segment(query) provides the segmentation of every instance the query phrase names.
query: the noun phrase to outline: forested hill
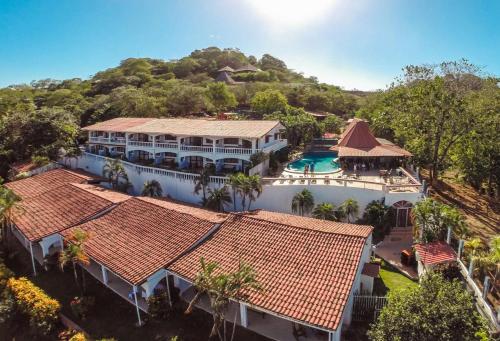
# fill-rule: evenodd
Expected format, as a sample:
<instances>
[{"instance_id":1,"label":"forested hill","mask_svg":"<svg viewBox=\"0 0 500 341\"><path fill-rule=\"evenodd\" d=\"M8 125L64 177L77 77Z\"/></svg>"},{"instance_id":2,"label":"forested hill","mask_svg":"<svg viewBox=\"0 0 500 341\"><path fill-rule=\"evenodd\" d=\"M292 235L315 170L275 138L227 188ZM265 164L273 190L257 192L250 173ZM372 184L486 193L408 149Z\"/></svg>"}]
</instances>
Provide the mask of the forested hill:
<instances>
[{"instance_id":1,"label":"forested hill","mask_svg":"<svg viewBox=\"0 0 500 341\"><path fill-rule=\"evenodd\" d=\"M358 96L344 92L338 87L319 83L315 77L306 78L301 74L287 68L285 62L268 54L264 54L259 60L253 56L248 56L236 49L222 49L212 47L193 51L189 56L176 60L168 61L146 58L130 58L122 61L119 66L98 72L91 78L87 80L78 79L58 80L49 79L34 81L29 85L16 85L0 90L0 115L18 110L21 105L24 109L63 108L69 112L83 125L118 116L184 116L192 113L215 110L213 101L206 97L206 87L217 77L219 69L228 66L234 69L248 65L252 65L262 71L252 73L240 73L232 77L239 83L228 87L235 96L237 103L224 109L243 108L250 108L250 100L257 92L267 89L278 89L284 94L291 105L313 111L325 111L343 115L352 114L356 108Z\"/></svg>"}]
</instances>

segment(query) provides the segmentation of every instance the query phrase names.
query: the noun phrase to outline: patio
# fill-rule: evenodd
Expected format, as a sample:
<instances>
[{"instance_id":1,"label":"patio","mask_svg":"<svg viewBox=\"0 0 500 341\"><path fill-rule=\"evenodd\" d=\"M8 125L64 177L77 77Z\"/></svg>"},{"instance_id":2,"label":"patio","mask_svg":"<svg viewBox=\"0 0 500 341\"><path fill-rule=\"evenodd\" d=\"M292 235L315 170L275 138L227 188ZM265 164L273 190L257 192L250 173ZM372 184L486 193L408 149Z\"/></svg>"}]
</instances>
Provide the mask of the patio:
<instances>
[{"instance_id":1,"label":"patio","mask_svg":"<svg viewBox=\"0 0 500 341\"><path fill-rule=\"evenodd\" d=\"M293 332L293 322L247 307L247 324L246 328L274 340L291 340L298 339ZM313 341L328 341L328 333L324 331L303 325L300 325L301 337L303 339ZM236 318L236 324L242 326L240 304L236 302L231 302L225 316L226 320L232 323ZM211 312L209 298L205 295L197 302L197 307L209 313ZM181 297L188 302L195 296L195 290L192 286L181 294ZM295 323L296 327L299 324Z\"/></svg>"},{"instance_id":2,"label":"patio","mask_svg":"<svg viewBox=\"0 0 500 341\"><path fill-rule=\"evenodd\" d=\"M386 235L383 241L378 244L374 249L375 254L407 276L413 279L418 279L418 275L416 269L401 263L401 251L405 249L410 249L413 244L413 236L412 229L393 229L390 234Z\"/></svg>"}]
</instances>

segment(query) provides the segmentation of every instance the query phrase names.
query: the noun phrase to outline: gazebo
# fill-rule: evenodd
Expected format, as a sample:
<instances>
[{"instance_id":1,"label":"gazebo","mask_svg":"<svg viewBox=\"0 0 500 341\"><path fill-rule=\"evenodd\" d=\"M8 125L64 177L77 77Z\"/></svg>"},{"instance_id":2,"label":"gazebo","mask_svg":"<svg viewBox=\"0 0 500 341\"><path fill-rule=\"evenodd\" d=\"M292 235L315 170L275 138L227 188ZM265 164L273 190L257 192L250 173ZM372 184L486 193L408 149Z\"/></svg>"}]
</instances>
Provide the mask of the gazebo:
<instances>
[{"instance_id":1,"label":"gazebo","mask_svg":"<svg viewBox=\"0 0 500 341\"><path fill-rule=\"evenodd\" d=\"M389 141L381 138L376 138L371 131L367 122L360 119L352 119L347 127L342 134L337 145L332 147L331 150L336 151L341 165L344 170L362 170L379 169L383 168L387 169L396 168L401 165L405 159L412 156L412 154Z\"/></svg>"}]
</instances>

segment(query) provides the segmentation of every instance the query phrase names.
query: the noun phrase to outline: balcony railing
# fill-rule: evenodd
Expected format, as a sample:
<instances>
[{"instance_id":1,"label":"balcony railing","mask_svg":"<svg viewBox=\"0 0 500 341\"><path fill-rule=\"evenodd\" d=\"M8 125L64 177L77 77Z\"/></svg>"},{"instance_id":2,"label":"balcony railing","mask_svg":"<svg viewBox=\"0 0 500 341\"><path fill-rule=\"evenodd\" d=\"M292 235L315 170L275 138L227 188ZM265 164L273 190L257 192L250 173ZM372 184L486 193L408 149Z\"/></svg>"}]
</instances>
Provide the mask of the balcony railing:
<instances>
[{"instance_id":1,"label":"balcony railing","mask_svg":"<svg viewBox=\"0 0 500 341\"><path fill-rule=\"evenodd\" d=\"M142 147L152 148L153 146L153 142L135 141L130 141L129 139L128 144L129 146L133 146Z\"/></svg>"},{"instance_id":2,"label":"balcony railing","mask_svg":"<svg viewBox=\"0 0 500 341\"><path fill-rule=\"evenodd\" d=\"M212 146L198 146L181 144L179 145L174 142L147 142L128 140L128 146L138 147L153 148L158 149L155 151L159 153L159 149L169 149L167 150L207 153L212 154L243 155L252 155L253 153L261 151L268 152L274 151L282 148L288 144L286 140L277 141L271 145L260 149L247 148L227 146L216 146L215 148Z\"/></svg>"},{"instance_id":3,"label":"balcony railing","mask_svg":"<svg viewBox=\"0 0 500 341\"><path fill-rule=\"evenodd\" d=\"M109 138L100 136L96 137L90 137L89 141L94 143L115 144L125 144L126 141L124 137L113 137Z\"/></svg>"}]
</instances>

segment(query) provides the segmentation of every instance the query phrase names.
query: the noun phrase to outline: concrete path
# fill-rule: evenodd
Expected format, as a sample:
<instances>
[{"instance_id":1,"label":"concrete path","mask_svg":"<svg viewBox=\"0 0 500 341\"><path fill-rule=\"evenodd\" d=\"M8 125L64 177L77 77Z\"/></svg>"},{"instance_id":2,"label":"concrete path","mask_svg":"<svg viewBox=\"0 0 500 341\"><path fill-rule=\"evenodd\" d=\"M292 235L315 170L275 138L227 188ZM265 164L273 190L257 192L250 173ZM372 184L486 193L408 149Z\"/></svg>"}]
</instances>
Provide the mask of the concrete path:
<instances>
[{"instance_id":1,"label":"concrete path","mask_svg":"<svg viewBox=\"0 0 500 341\"><path fill-rule=\"evenodd\" d=\"M379 243L375 249L375 254L396 268L408 277L414 279L418 279L418 274L414 268L401 264L401 250L411 248L413 241L412 229L398 229L393 231L385 237L383 241Z\"/></svg>"}]
</instances>

